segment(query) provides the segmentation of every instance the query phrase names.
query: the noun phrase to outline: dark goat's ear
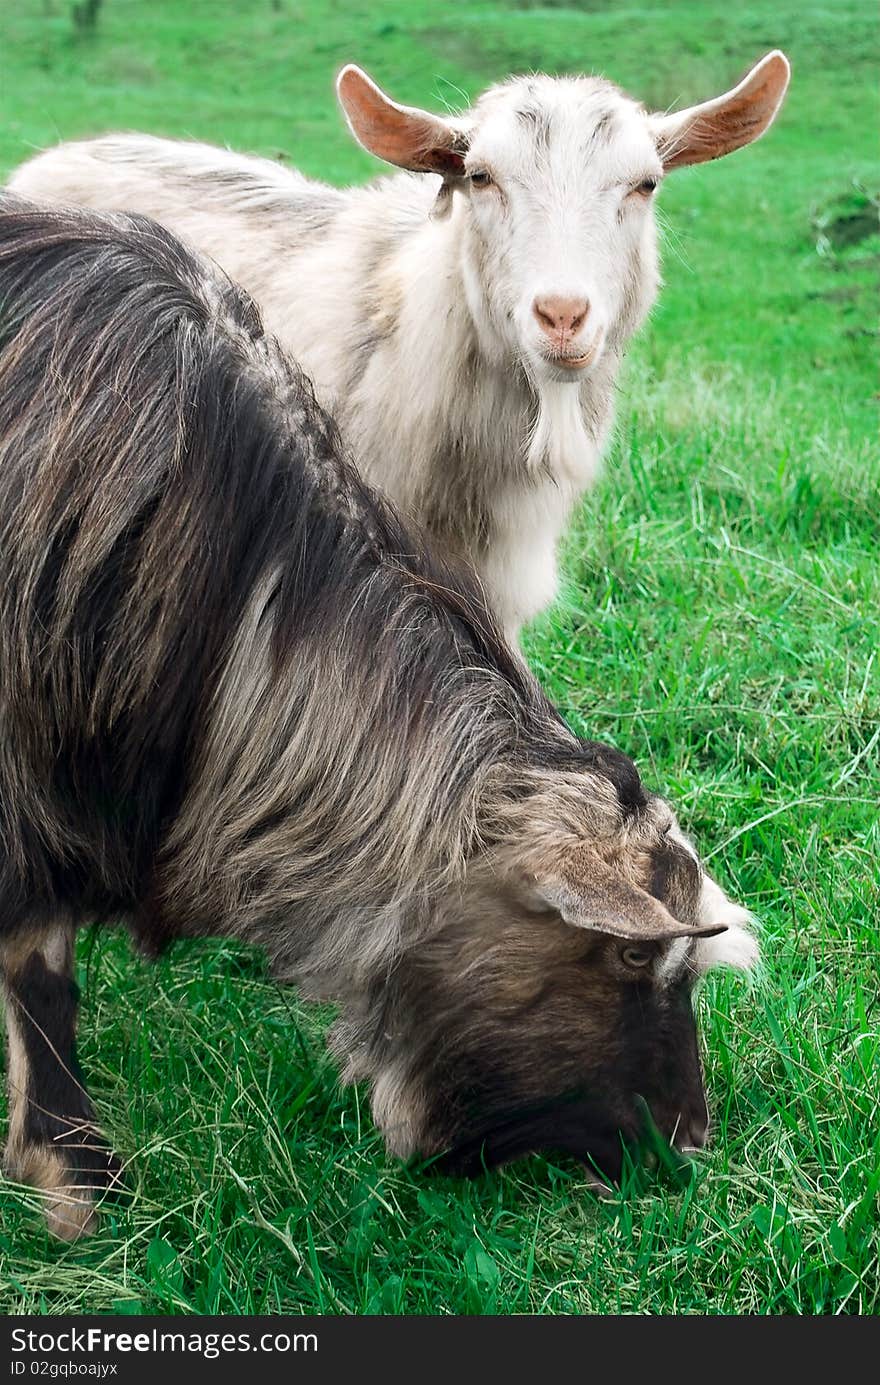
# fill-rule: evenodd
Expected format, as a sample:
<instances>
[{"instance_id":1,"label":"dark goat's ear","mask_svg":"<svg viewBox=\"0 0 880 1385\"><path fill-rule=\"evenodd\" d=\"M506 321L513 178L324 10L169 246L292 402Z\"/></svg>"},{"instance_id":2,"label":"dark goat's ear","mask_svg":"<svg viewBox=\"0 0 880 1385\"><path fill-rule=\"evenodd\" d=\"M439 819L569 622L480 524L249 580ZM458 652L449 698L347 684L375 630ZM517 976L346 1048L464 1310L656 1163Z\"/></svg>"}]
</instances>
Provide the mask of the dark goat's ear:
<instances>
[{"instance_id":1,"label":"dark goat's ear","mask_svg":"<svg viewBox=\"0 0 880 1385\"><path fill-rule=\"evenodd\" d=\"M650 116L650 124L664 168L668 170L715 159L732 152L758 139L772 123L783 101L790 80L790 64L783 53L777 50L766 55L735 88L716 98L679 112Z\"/></svg>"},{"instance_id":2,"label":"dark goat's ear","mask_svg":"<svg viewBox=\"0 0 880 1385\"><path fill-rule=\"evenodd\" d=\"M354 136L363 147L380 159L410 171L440 173L449 179L464 175L464 158L468 145L466 133L450 122L423 110L407 107L394 102L356 65L346 65L337 78L337 94Z\"/></svg>"},{"instance_id":3,"label":"dark goat's ear","mask_svg":"<svg viewBox=\"0 0 880 1385\"><path fill-rule=\"evenodd\" d=\"M715 923L693 926L681 922L656 898L629 881L594 852L582 848L566 865L565 871L545 880L536 879L527 886L527 902L533 908L553 909L570 925L626 939L661 942L680 937L707 937L724 931L727 925Z\"/></svg>"}]
</instances>

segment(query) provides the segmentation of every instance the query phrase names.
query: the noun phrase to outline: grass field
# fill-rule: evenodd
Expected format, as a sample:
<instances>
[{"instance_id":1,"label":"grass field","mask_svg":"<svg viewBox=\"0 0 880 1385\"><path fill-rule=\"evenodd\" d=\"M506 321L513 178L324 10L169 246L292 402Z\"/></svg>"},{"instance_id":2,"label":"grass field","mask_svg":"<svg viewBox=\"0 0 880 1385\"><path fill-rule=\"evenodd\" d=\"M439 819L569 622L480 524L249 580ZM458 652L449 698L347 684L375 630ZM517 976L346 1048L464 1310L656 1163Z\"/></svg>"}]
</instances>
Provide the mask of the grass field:
<instances>
[{"instance_id":1,"label":"grass field","mask_svg":"<svg viewBox=\"0 0 880 1385\"><path fill-rule=\"evenodd\" d=\"M877 846L880 763L880 467L875 442L878 172L869 142L876 123L877 24L868 0L811 0L533 3L210 0L105 0L94 37L74 36L67 0L18 0L0 12L0 172L53 140L117 127L199 137L285 158L335 182L368 178L376 167L347 137L332 95L332 75L345 59L360 61L405 102L460 104L497 76L526 68L603 71L659 107L721 92L760 54L779 45L793 58L794 84L779 123L762 144L715 164L674 175L662 195L667 286L656 314L632 353L621 391L618 436L603 483L586 504L567 545L565 597L527 643L534 667L575 728L619 744L672 799L726 885L762 918L766 963L757 983L713 977L699 997L715 1136L687 1186L641 1180L599 1205L577 1165L538 1158L465 1186L388 1162L360 1091L341 1091L321 1043L327 1017L270 984L258 957L223 946L183 946L154 968L133 958L123 937L83 937L81 1059L102 1120L127 1163L133 1198L112 1211L88 1245L64 1249L46 1239L32 1195L0 1185L0 1310L234 1313L877 1313L880 1301L880 956Z\"/></svg>"}]
</instances>

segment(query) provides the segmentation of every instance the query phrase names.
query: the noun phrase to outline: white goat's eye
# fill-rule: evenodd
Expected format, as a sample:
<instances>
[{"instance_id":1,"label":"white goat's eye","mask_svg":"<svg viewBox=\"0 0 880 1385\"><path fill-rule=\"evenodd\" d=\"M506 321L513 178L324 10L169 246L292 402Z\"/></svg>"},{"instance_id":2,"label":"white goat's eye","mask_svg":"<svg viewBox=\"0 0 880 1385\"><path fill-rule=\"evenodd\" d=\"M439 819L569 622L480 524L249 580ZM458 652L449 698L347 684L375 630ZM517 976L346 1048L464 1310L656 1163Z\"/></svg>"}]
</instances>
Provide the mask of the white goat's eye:
<instances>
[{"instance_id":1,"label":"white goat's eye","mask_svg":"<svg viewBox=\"0 0 880 1385\"><path fill-rule=\"evenodd\" d=\"M624 947L621 953L622 960L627 967L634 969L643 969L650 965L653 959L653 954L648 951L634 947Z\"/></svg>"},{"instance_id":2,"label":"white goat's eye","mask_svg":"<svg viewBox=\"0 0 880 1385\"><path fill-rule=\"evenodd\" d=\"M633 187L632 191L644 197L648 197L656 190L659 180L653 177L648 177Z\"/></svg>"},{"instance_id":3,"label":"white goat's eye","mask_svg":"<svg viewBox=\"0 0 880 1385\"><path fill-rule=\"evenodd\" d=\"M472 187L482 188L490 186L493 180L490 174L485 170L474 170L469 176Z\"/></svg>"}]
</instances>

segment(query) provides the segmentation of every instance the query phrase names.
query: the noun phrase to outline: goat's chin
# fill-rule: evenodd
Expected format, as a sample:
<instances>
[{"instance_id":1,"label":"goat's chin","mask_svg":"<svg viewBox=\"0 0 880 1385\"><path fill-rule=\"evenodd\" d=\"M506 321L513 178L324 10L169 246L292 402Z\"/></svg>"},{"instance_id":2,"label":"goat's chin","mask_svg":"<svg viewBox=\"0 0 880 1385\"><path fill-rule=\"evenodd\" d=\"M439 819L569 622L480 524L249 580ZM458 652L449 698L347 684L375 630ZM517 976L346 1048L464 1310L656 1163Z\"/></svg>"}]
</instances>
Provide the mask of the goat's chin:
<instances>
[{"instance_id":1,"label":"goat's chin","mask_svg":"<svg viewBox=\"0 0 880 1385\"><path fill-rule=\"evenodd\" d=\"M591 354L585 353L579 357L537 357L538 364L534 367L536 378L540 381L564 386L581 385L590 377L599 361L599 353Z\"/></svg>"},{"instance_id":2,"label":"goat's chin","mask_svg":"<svg viewBox=\"0 0 880 1385\"><path fill-rule=\"evenodd\" d=\"M485 1170L505 1165L529 1156L543 1154L573 1158L585 1167L589 1183L607 1193L622 1174L624 1148L632 1143L635 1134L634 1123L629 1135L590 1102L569 1096L504 1112L495 1111L485 1120L476 1120L471 1130L456 1133L435 1163L440 1171L463 1177L475 1177Z\"/></svg>"},{"instance_id":3,"label":"goat's chin","mask_svg":"<svg viewBox=\"0 0 880 1385\"><path fill-rule=\"evenodd\" d=\"M549 360L545 365L543 371L543 379L546 383L568 387L582 384L589 373L589 367L575 368L559 366Z\"/></svg>"}]
</instances>

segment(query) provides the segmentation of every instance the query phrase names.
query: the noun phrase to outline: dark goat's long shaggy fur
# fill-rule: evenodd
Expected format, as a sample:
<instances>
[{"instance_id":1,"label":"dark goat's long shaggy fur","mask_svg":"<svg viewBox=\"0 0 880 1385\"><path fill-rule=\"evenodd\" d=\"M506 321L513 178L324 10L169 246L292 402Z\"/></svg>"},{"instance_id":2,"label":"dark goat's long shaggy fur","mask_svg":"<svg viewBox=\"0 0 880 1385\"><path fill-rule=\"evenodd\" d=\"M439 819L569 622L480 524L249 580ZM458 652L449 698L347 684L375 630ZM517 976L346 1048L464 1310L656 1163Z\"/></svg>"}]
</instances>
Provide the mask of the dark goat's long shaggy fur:
<instances>
[{"instance_id":1,"label":"dark goat's long shaggy fur","mask_svg":"<svg viewBox=\"0 0 880 1385\"><path fill-rule=\"evenodd\" d=\"M90 1214L70 1210L100 1147L73 1072L72 932L80 922L125 919L148 951L177 936L225 933L264 945L281 975L343 1004L335 1041L349 1074L373 1081L375 1110L393 1150L434 1152L481 1132L488 1108L469 1116L482 1091L504 1094L498 1150L528 1148L534 1137L507 1131L516 1103L570 1092L582 1069L581 1039L565 1050L575 997L558 1004L541 970L584 978L602 922L601 884L586 925L573 930L557 912L544 922L514 898L513 880L565 876L564 913L574 895L565 855L604 842L600 881L618 867L659 940L663 918L683 935L698 924L699 870L675 922L646 892L670 813L644 792L632 763L611 748L576 739L499 636L473 577L432 557L423 536L363 486L305 380L264 333L251 300L146 218L43 211L6 196L0 205L0 933L10 1024L12 1165L48 1190L68 1189L50 1212L63 1235L83 1228ZM40 1005L69 1016L70 1041L50 1045L69 1077L54 1136L28 1116L40 1103ZM497 907L492 880L505 879L511 964L486 933L488 971L458 963ZM599 1001L588 1038L593 1062L614 1063L623 1041L604 1042ZM488 891L489 912L475 907L468 881L477 866L477 899ZM544 1102L540 1140L553 1142ZM44 1000L60 984L67 1000Z\"/></svg>"},{"instance_id":2,"label":"dark goat's long shaggy fur","mask_svg":"<svg viewBox=\"0 0 880 1385\"><path fill-rule=\"evenodd\" d=\"M362 832L406 790L405 750L414 755L421 736L438 741L424 711L428 694L442 681L451 725L472 687L482 685L481 713L492 722L532 723L548 754L575 757L575 744L504 647L465 576L434 563L342 458L335 430L302 377L263 334L252 302L228 281L208 277L173 237L145 219L22 212L5 211L0 242L0 438L0 585L0 648L4 737L0 887L6 928L63 903L85 917L131 914L147 896L155 911L159 850L207 771L203 729L224 710L215 704L224 676L239 680L236 693L257 717L278 698L284 723L315 722L297 806L320 785L328 799L309 837L333 843L332 873L359 885ZM501 747L465 726L455 732L418 819L456 823L472 784ZM245 860L274 833L293 805L269 802L256 747L240 771L251 779L257 801L225 802L223 858ZM369 793L381 796L346 844L344 818L353 817L346 759ZM328 887L310 839L303 891ZM333 699L341 693L347 716L333 725ZM322 691L320 680L336 671L339 685ZM212 753L233 762L236 752L215 744ZM216 774L226 782L235 769L224 762Z\"/></svg>"}]
</instances>

